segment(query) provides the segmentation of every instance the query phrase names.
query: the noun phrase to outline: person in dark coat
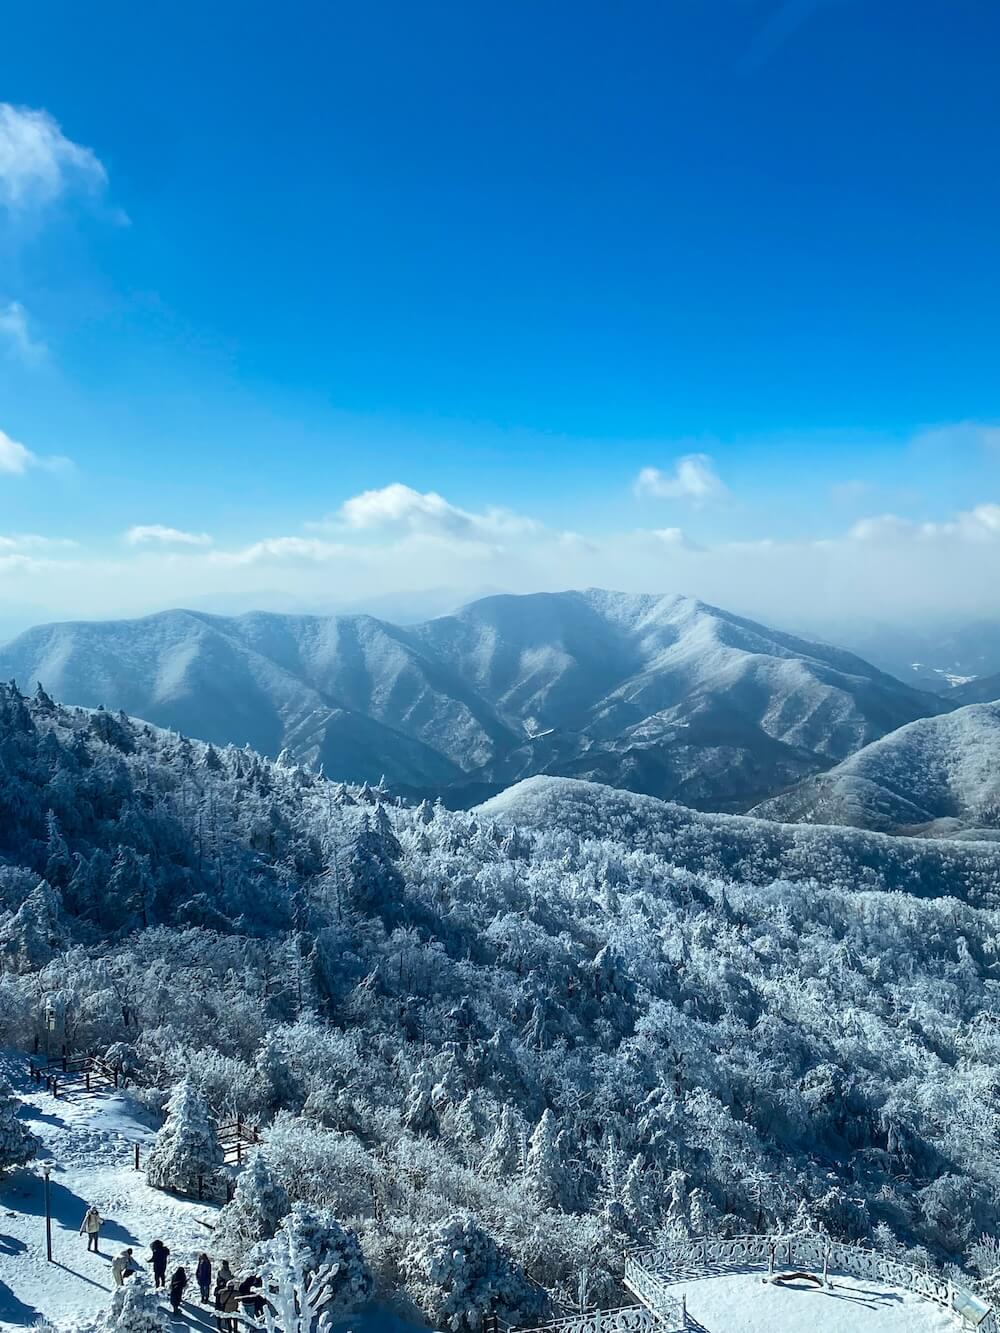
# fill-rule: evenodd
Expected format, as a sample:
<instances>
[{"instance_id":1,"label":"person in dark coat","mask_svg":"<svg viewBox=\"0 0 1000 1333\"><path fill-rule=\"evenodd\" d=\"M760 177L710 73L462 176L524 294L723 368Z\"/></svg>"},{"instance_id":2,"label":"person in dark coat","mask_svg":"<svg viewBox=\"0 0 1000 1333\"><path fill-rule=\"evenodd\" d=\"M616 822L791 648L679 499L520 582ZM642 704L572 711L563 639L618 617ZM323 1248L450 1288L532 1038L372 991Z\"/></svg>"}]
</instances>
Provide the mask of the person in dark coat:
<instances>
[{"instance_id":1,"label":"person in dark coat","mask_svg":"<svg viewBox=\"0 0 1000 1333\"><path fill-rule=\"evenodd\" d=\"M221 1268L215 1285L214 1298L214 1306L216 1310L216 1322L219 1333L227 1333L228 1321L224 1315L230 1283L223 1275Z\"/></svg>"},{"instance_id":2,"label":"person in dark coat","mask_svg":"<svg viewBox=\"0 0 1000 1333\"><path fill-rule=\"evenodd\" d=\"M152 1241L149 1259L152 1266L154 1278L154 1289L164 1288L166 1284L166 1274L167 1262L170 1251L160 1239Z\"/></svg>"},{"instance_id":3,"label":"person in dark coat","mask_svg":"<svg viewBox=\"0 0 1000 1333\"><path fill-rule=\"evenodd\" d=\"M196 1278L200 1291L202 1304L208 1304L210 1297L212 1270L211 1260L207 1253L202 1252L199 1257L196 1268Z\"/></svg>"},{"instance_id":4,"label":"person in dark coat","mask_svg":"<svg viewBox=\"0 0 1000 1333\"><path fill-rule=\"evenodd\" d=\"M239 1284L238 1291L243 1308L257 1319L263 1318L264 1299L257 1293L256 1289L262 1287L262 1278L257 1275L250 1275Z\"/></svg>"},{"instance_id":5,"label":"person in dark coat","mask_svg":"<svg viewBox=\"0 0 1000 1333\"><path fill-rule=\"evenodd\" d=\"M184 1291L189 1281L184 1266L179 1266L174 1272L171 1278L169 1290L169 1299L174 1315L179 1314Z\"/></svg>"}]
</instances>

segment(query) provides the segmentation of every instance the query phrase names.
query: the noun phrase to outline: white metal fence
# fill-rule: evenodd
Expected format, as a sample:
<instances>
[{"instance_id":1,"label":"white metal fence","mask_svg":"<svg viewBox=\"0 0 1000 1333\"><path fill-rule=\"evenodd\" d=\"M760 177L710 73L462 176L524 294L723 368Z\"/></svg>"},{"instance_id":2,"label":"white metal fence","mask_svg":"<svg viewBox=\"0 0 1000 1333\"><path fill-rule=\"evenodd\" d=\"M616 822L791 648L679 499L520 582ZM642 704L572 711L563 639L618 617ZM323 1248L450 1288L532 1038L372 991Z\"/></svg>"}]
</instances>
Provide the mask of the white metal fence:
<instances>
[{"instance_id":1,"label":"white metal fence","mask_svg":"<svg viewBox=\"0 0 1000 1333\"><path fill-rule=\"evenodd\" d=\"M652 1313L645 1305L641 1304L560 1317L530 1330L531 1333L652 1333L656 1322ZM508 1328L505 1333L530 1333L526 1329Z\"/></svg>"},{"instance_id":2,"label":"white metal fence","mask_svg":"<svg viewBox=\"0 0 1000 1333\"><path fill-rule=\"evenodd\" d=\"M706 1237L687 1239L630 1251L626 1257L626 1281L630 1263L634 1271L654 1274L666 1290L685 1281L728 1271L774 1267L794 1267L829 1271L880 1282L910 1291L941 1306L958 1316L966 1327L976 1327L980 1333L1000 1333L996 1312L953 1282L864 1247L830 1241L822 1236L806 1234L798 1235L754 1235L725 1239Z\"/></svg>"}]
</instances>

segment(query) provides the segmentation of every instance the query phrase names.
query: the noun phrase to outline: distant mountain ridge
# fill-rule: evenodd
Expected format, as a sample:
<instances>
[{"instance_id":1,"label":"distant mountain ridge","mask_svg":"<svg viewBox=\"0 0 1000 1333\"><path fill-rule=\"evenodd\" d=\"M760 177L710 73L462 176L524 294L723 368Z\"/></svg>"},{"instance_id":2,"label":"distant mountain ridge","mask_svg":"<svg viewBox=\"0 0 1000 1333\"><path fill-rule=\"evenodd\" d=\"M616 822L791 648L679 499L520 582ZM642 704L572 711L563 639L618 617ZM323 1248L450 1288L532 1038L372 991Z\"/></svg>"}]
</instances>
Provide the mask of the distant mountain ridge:
<instances>
[{"instance_id":1,"label":"distant mountain ridge","mask_svg":"<svg viewBox=\"0 0 1000 1333\"><path fill-rule=\"evenodd\" d=\"M825 773L811 777L792 790L763 802L752 813L776 820L849 826L884 832L924 833L950 837L965 830L993 831L1000 840L1000 703L967 705L947 715L920 719L874 742Z\"/></svg>"},{"instance_id":2,"label":"distant mountain ridge","mask_svg":"<svg viewBox=\"0 0 1000 1333\"><path fill-rule=\"evenodd\" d=\"M484 597L455 614L404 627L366 615L324 617L257 613L228 618L178 609L131 621L62 623L34 628L0 649L0 676L32 687L37 680L66 703L115 708L214 743L246 743L272 757L283 751L344 780L386 780L421 792L448 792L454 803L540 772L595 780L708 809L743 809L795 784L913 719L948 710L947 702L907 686L848 652L796 638L683 596L594 591Z\"/></svg>"}]
</instances>

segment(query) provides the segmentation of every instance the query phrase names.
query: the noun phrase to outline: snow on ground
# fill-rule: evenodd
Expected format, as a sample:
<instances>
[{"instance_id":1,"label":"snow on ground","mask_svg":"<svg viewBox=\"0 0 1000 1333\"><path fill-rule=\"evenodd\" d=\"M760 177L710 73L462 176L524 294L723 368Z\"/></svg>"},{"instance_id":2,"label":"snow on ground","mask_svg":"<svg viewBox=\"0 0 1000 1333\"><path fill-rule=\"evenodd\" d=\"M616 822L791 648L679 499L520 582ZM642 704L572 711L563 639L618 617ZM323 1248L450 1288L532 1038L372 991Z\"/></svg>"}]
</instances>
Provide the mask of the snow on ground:
<instances>
[{"instance_id":1,"label":"snow on ground","mask_svg":"<svg viewBox=\"0 0 1000 1333\"><path fill-rule=\"evenodd\" d=\"M834 1275L832 1291L801 1284L784 1287L766 1283L759 1272L729 1273L684 1282L675 1289L686 1294L688 1315L695 1330L701 1325L702 1333L839 1333L956 1333L959 1324L947 1311L915 1295L871 1280Z\"/></svg>"},{"instance_id":2,"label":"snow on ground","mask_svg":"<svg viewBox=\"0 0 1000 1333\"><path fill-rule=\"evenodd\" d=\"M0 1069L26 1104L22 1117L43 1145L35 1162L0 1179L0 1329L23 1328L43 1319L61 1319L98 1314L107 1306L111 1294L110 1260L126 1246L133 1246L137 1263L147 1269L150 1241L160 1237L171 1249L168 1271L183 1263L193 1284L193 1265L203 1248L211 1252L211 1229L218 1205L188 1200L149 1187L133 1166L134 1143L139 1141L142 1157L156 1133L146 1112L126 1096L113 1091L86 1093L81 1086L56 1099L29 1081L24 1057L8 1052L0 1057ZM77 1235L87 1206L94 1203L107 1221L100 1235L100 1254L87 1253L85 1237ZM53 1264L46 1263L42 1165L51 1166L50 1192L53 1221ZM197 1303L185 1302L185 1323L215 1330L214 1322Z\"/></svg>"}]
</instances>

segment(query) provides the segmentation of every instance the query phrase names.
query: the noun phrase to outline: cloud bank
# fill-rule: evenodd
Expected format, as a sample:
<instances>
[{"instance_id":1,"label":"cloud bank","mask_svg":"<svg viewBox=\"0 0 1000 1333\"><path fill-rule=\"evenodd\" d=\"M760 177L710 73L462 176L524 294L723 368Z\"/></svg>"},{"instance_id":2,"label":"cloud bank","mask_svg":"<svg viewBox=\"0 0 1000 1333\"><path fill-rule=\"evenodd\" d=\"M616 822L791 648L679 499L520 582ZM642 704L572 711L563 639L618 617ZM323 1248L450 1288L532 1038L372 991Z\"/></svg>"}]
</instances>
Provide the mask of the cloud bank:
<instances>
[{"instance_id":1,"label":"cloud bank","mask_svg":"<svg viewBox=\"0 0 1000 1333\"><path fill-rule=\"evenodd\" d=\"M438 494L395 483L348 498L325 519L302 524L300 532L280 533L240 544L215 542L208 534L157 524L136 525L125 533L120 555L60 547L58 541L34 535L0 538L0 602L52 606L51 618L137 614L179 604L247 607L261 588L261 606L322 610L395 591L475 590L486 586L519 592L601 585L630 591L683 592L780 626L812 625L852 617L872 617L893 622L999 613L995 589L1000 585L1000 502L988 501L925 523L888 513L865 518L833 535L812 539L697 542L681 527L632 528L596 536L552 528L533 516L496 508L468 510ZM24 448L2 436L0 466L11 472L27 467Z\"/></svg>"}]
</instances>

